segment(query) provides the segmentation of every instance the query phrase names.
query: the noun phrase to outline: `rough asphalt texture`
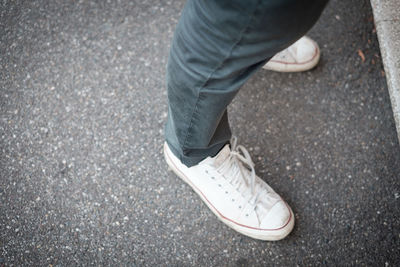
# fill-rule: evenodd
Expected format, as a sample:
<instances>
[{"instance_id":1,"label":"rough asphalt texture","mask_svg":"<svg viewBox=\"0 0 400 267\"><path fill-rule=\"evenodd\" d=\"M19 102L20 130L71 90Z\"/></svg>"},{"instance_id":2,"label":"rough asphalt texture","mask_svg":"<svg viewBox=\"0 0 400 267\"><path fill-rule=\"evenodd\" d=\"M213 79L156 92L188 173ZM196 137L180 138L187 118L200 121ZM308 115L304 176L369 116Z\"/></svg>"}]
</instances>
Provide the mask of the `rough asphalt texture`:
<instances>
[{"instance_id":1,"label":"rough asphalt texture","mask_svg":"<svg viewBox=\"0 0 400 267\"><path fill-rule=\"evenodd\" d=\"M232 127L240 142L251 150L258 174L286 199L296 213L296 227L288 238L279 242L263 242L244 237L220 223L191 189L168 170L162 156L163 126L166 116L165 68L171 37L184 1L93 1L9 1L0 2L0 135L0 266L75 266L80 265L129 266L297 266L398 266L400 259L400 152L369 2L365 0L331 1L317 25L309 33L321 46L323 55L319 66L310 72L295 74L282 74L261 70L245 85L230 108Z\"/></svg>"}]
</instances>

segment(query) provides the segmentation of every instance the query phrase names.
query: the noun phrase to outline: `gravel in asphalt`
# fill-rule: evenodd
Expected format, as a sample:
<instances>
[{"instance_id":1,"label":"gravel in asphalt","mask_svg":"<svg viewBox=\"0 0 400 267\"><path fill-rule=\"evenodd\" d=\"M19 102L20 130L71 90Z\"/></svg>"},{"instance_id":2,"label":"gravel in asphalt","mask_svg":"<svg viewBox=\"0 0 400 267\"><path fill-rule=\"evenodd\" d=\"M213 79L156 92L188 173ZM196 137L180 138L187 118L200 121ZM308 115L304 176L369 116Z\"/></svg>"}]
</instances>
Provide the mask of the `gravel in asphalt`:
<instances>
[{"instance_id":1,"label":"gravel in asphalt","mask_svg":"<svg viewBox=\"0 0 400 267\"><path fill-rule=\"evenodd\" d=\"M93 1L37 1L8 0L0 2L0 266L69 266L84 265L117 266L319 266L397 266L400 258L400 223L399 219L400 183L400 151L369 1L331 1L321 18L309 34L320 44L322 55L321 63L311 72L286 74L260 70L242 89L229 109L233 132L251 152L258 174L287 200L295 212L296 224L293 232L285 240L277 242L262 242L240 235L219 222L194 192L168 169L162 155L163 131L166 115L165 69L171 37L184 1Z\"/></svg>"}]
</instances>

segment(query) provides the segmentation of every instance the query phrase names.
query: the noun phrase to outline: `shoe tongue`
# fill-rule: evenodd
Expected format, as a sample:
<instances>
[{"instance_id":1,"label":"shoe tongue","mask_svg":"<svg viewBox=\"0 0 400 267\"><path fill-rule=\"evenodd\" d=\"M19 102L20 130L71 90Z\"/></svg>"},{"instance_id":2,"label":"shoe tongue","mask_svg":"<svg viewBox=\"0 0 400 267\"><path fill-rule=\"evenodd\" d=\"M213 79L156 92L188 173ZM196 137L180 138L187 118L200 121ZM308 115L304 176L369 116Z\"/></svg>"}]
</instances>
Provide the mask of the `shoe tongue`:
<instances>
[{"instance_id":1,"label":"shoe tongue","mask_svg":"<svg viewBox=\"0 0 400 267\"><path fill-rule=\"evenodd\" d=\"M229 144L226 144L220 151L214 158L214 165L217 167L221 165L229 156L231 151L230 148Z\"/></svg>"}]
</instances>

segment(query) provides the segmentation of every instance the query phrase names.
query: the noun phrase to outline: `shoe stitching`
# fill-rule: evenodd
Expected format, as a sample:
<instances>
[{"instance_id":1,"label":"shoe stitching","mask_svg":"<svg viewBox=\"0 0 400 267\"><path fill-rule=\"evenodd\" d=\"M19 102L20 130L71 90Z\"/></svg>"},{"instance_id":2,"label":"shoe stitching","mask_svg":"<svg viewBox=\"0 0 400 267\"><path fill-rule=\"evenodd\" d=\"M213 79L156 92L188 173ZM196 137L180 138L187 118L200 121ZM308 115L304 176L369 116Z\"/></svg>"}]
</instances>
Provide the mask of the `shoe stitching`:
<instances>
[{"instance_id":1,"label":"shoe stitching","mask_svg":"<svg viewBox=\"0 0 400 267\"><path fill-rule=\"evenodd\" d=\"M208 199L198 187L194 185L184 173L178 169L178 168L169 155L168 151L166 151L166 155L167 155L177 171L181 173L187 180L190 186L197 189L197 190L203 197L211 206L218 214L220 217L233 223L239 226L255 230L264 231L278 231L283 229L289 224L292 219L292 213L289 208L286 202L281 198L286 207L289 211L290 215L286 223L282 226L278 228L270 229L259 228L246 225L237 222L229 218L228 218L221 214L221 212L217 209L215 207ZM248 214L245 215L248 216Z\"/></svg>"},{"instance_id":2,"label":"shoe stitching","mask_svg":"<svg viewBox=\"0 0 400 267\"><path fill-rule=\"evenodd\" d=\"M289 63L287 62L276 60L270 60L269 62L285 64L286 65L301 65L306 64L314 60L318 54L318 49L319 48L315 47L315 51L313 57L309 60L302 62Z\"/></svg>"}]
</instances>

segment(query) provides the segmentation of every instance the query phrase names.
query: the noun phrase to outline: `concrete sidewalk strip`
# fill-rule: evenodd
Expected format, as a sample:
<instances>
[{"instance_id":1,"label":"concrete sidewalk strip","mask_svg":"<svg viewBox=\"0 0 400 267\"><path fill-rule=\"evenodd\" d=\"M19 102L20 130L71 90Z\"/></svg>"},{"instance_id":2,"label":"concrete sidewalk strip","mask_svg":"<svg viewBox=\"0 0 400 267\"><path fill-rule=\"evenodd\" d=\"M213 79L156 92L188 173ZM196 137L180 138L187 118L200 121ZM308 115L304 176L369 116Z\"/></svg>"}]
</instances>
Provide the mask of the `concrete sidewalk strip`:
<instances>
[{"instance_id":1,"label":"concrete sidewalk strip","mask_svg":"<svg viewBox=\"0 0 400 267\"><path fill-rule=\"evenodd\" d=\"M400 49L399 51L400 43L400 1L394 0L385 1L371 0L371 3L373 10L377 33L384 65L391 102L399 140L400 140Z\"/></svg>"}]
</instances>

